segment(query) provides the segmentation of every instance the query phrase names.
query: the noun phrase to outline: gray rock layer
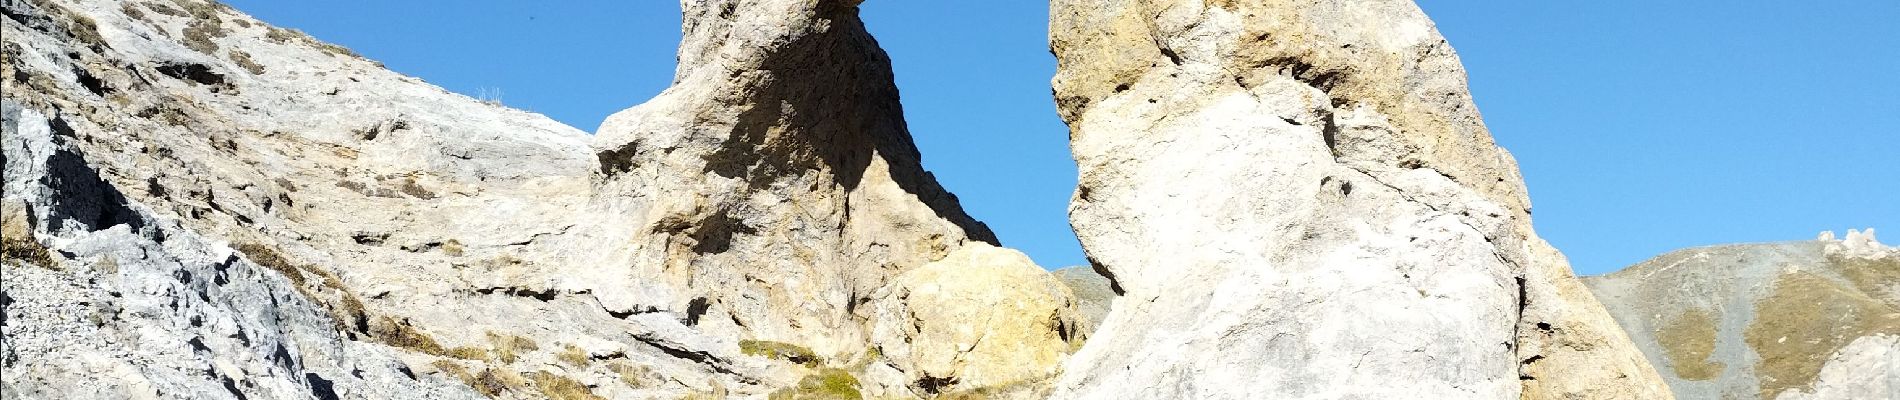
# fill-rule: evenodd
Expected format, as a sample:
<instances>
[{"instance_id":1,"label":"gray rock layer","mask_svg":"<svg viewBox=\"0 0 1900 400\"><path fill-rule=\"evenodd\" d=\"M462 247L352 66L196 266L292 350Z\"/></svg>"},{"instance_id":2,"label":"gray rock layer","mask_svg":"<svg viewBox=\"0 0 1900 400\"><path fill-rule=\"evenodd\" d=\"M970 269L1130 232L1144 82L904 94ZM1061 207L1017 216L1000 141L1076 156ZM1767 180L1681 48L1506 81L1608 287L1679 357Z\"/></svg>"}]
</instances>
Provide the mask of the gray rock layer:
<instances>
[{"instance_id":1,"label":"gray rock layer","mask_svg":"<svg viewBox=\"0 0 1900 400\"><path fill-rule=\"evenodd\" d=\"M1051 45L1059 63L1054 83L1059 112L1068 124L1081 181L1069 213L1085 251L1123 295L1057 384L1057 398L1666 398L1670 395L1646 361L1571 274L1565 261L1530 229L1529 203L1513 159L1494 144L1472 103L1458 58L1417 6L1405 0L1277 1L1064 0L1052 2Z\"/></svg>"}]
</instances>

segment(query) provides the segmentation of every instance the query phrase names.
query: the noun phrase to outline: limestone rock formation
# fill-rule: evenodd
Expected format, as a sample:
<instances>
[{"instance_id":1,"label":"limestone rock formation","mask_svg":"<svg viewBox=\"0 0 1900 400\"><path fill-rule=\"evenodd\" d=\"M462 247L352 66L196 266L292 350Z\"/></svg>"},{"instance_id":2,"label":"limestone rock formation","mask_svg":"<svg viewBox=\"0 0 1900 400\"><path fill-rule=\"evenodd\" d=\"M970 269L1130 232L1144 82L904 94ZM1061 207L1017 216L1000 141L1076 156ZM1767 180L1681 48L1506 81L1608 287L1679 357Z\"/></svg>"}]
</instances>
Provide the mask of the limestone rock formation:
<instances>
[{"instance_id":1,"label":"limestone rock formation","mask_svg":"<svg viewBox=\"0 0 1900 400\"><path fill-rule=\"evenodd\" d=\"M687 3L679 75L664 95L611 118L596 137L533 114L462 96L388 70L347 50L204 0L22 0L0 4L0 79L7 111L6 276L2 286L6 397L379 398L657 398L831 394L912 386L913 361L870 352L872 340L901 341L907 336L873 336L873 297L902 274L994 237L924 171L904 126L886 58L856 19L856 0L701 1ZM1048 315L1006 314L989 327L1046 323ZM1026 285L1000 296L1043 296L1047 287ZM954 304L910 303L908 309L943 309ZM73 387L79 376L99 384Z\"/></svg>"},{"instance_id":2,"label":"limestone rock formation","mask_svg":"<svg viewBox=\"0 0 1900 400\"><path fill-rule=\"evenodd\" d=\"M1529 202L1512 158L1493 143L1469 97L1459 59L1417 6L1405 0L1280 1L1062 0L1052 2L1051 44L1060 64L1054 82L1059 111L1071 129L1072 149L1081 174L1070 217L1086 251L1122 295L1086 347L1071 360L1054 394L1063 398L1340 398L1668 398L1669 393L1641 355L1571 274L1565 261L1531 231Z\"/></svg>"},{"instance_id":3,"label":"limestone rock formation","mask_svg":"<svg viewBox=\"0 0 1900 400\"><path fill-rule=\"evenodd\" d=\"M1885 399L1900 396L1900 249L1881 245L1871 234L1852 230L1843 239L1716 246L1675 251L1608 275L1584 279L1667 380L1678 399Z\"/></svg>"}]
</instances>

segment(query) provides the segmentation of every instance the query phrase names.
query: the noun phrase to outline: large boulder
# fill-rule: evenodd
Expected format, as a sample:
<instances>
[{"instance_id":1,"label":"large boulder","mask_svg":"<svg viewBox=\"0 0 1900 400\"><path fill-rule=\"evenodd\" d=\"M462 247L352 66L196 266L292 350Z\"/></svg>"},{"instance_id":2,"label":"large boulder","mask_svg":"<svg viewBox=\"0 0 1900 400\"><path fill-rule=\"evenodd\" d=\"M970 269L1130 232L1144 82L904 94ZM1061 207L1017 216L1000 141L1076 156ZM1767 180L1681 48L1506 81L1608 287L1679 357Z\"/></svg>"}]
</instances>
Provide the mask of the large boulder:
<instances>
[{"instance_id":1,"label":"large boulder","mask_svg":"<svg viewBox=\"0 0 1900 400\"><path fill-rule=\"evenodd\" d=\"M896 365L906 365L905 382L913 384L908 394L927 396L941 393L1008 390L1013 385L1042 381L1060 371L1061 364L1085 335L1074 307L1077 300L1069 288L1017 251L975 243L950 254L946 258L906 272L874 297L875 317L873 344Z\"/></svg>"},{"instance_id":2,"label":"large boulder","mask_svg":"<svg viewBox=\"0 0 1900 400\"><path fill-rule=\"evenodd\" d=\"M1490 137L1470 97L1458 58L1419 8L1406 0L1279 1L1063 0L1052 2L1051 44L1059 64L1054 83L1059 112L1069 125L1080 182L1069 213L1087 254L1123 294L1085 348L1072 359L1057 388L1057 397L1240 398L1668 398L1669 393L1647 362L1572 275L1565 261L1531 230L1528 199L1514 162Z\"/></svg>"}]
</instances>

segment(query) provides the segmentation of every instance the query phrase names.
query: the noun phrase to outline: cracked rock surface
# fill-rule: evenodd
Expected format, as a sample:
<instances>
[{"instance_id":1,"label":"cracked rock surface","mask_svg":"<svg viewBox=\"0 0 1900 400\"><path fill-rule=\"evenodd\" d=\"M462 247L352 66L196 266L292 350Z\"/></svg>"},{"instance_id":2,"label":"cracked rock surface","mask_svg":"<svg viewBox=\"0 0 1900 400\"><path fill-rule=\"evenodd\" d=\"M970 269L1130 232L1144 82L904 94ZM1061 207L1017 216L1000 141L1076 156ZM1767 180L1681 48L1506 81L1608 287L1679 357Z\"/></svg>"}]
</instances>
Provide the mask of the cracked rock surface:
<instances>
[{"instance_id":1,"label":"cracked rock surface","mask_svg":"<svg viewBox=\"0 0 1900 400\"><path fill-rule=\"evenodd\" d=\"M880 356L872 342L901 342L917 332L874 332L872 299L897 277L970 245L991 246L995 237L924 171L904 124L886 57L857 19L856 0L687 1L676 85L655 99L611 117L595 137L535 114L465 97L388 70L344 48L264 23L219 3L197 0L23 0L0 3L7 167L4 306L5 398L651 398L839 395L915 386L913 359ZM1063 360L1072 346L1032 331L1021 348ZM988 383L968 370L1015 378L968 362L935 378ZM1004 314L987 323L1011 327L1047 323L1044 315ZM977 322L932 321L961 329L994 330ZM1031 285L1025 299L1049 293ZM923 310L950 304L905 304Z\"/></svg>"},{"instance_id":2,"label":"cracked rock surface","mask_svg":"<svg viewBox=\"0 0 1900 400\"><path fill-rule=\"evenodd\" d=\"M1564 259L1531 231L1529 201L1511 156L1494 144L1470 99L1459 58L1415 4L1405 0L1257 1L1059 0L1052 3L1051 44L1059 63L1054 83L1059 112L1071 128L1072 150L1082 175L1069 214L1086 252L1122 294L1084 348L1071 359L1054 392L1058 398L1669 398L1666 385L1571 273Z\"/></svg>"}]
</instances>

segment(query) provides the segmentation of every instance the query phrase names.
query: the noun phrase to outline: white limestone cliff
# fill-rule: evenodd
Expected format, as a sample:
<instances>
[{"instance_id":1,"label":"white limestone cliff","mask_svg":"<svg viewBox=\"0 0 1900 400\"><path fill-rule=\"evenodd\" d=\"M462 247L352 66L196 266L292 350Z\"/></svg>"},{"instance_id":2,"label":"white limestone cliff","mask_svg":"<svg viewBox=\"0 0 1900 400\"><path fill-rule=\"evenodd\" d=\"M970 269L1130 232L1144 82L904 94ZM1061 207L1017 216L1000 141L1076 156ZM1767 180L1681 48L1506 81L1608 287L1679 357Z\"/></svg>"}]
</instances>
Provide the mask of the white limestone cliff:
<instances>
[{"instance_id":1,"label":"white limestone cliff","mask_svg":"<svg viewBox=\"0 0 1900 400\"><path fill-rule=\"evenodd\" d=\"M1056 397L1247 398L1409 397L1413 398L1668 398L1667 388L1556 254L1531 231L1527 197L1512 158L1493 143L1469 97L1458 58L1417 6L1405 0L1263 1L1066 0L1052 3L1051 44L1060 64L1054 82L1059 110L1071 128L1072 150L1081 172L1070 218L1091 260L1113 280L1122 297L1058 382Z\"/></svg>"}]
</instances>

